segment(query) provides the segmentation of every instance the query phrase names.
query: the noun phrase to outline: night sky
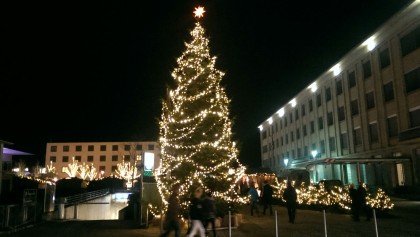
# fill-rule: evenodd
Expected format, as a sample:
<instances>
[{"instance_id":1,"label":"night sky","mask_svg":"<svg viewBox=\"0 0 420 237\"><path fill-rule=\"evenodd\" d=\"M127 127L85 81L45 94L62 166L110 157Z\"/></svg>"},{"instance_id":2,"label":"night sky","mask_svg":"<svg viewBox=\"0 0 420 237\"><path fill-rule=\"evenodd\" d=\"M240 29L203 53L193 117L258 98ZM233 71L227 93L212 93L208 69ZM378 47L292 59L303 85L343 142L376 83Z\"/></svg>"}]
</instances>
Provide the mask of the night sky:
<instances>
[{"instance_id":1,"label":"night sky","mask_svg":"<svg viewBox=\"0 0 420 237\"><path fill-rule=\"evenodd\" d=\"M176 66L176 60L185 49L184 42L189 42L191 38L189 32L194 28L193 8L201 4L206 10L202 23L210 40L210 55L217 56L216 67L226 73L222 82L231 101L231 117L234 122L233 132L240 149L240 159L243 164L251 167L260 166L259 125L321 74L330 68L350 50L366 39L389 18L412 1L400 0L279 1L239 1L233 0L183 1L179 0L163 1L82 1L75 5L65 5L69 2L40 2L2 1L11 3L0 3L0 14L2 18L0 30L0 97L1 101L0 138L15 144L7 147L36 154L31 159L44 163L46 142L115 141L158 140L158 122L161 112L161 99L165 98L167 85L173 85L171 73Z\"/></svg>"}]
</instances>

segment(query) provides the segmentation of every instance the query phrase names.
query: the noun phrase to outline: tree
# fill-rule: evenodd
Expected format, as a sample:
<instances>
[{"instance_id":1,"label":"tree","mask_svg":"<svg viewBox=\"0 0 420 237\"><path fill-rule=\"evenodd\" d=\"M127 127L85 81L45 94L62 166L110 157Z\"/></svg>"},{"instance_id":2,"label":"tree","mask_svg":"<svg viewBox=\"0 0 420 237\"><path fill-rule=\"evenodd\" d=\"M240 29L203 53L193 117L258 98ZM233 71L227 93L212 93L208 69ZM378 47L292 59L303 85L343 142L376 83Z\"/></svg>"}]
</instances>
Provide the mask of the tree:
<instances>
[{"instance_id":1,"label":"tree","mask_svg":"<svg viewBox=\"0 0 420 237\"><path fill-rule=\"evenodd\" d=\"M216 200L232 207L244 201L236 192L235 184L244 173L245 167L237 160L238 150L235 143L232 139L232 123L229 117L229 100L224 89L220 84L224 73L215 68L216 57L211 57L209 51L209 41L205 36L205 31L198 20L191 32L192 39L191 43L185 43L186 49L177 61L178 67L172 72L172 76L175 81L175 89L168 88L167 98L163 100L161 118L159 122L160 128L161 164L160 172L157 176L158 185L163 201L169 196L172 185L176 183L181 184L180 199L182 207L187 208L190 196L198 186L212 192Z\"/></svg>"}]
</instances>

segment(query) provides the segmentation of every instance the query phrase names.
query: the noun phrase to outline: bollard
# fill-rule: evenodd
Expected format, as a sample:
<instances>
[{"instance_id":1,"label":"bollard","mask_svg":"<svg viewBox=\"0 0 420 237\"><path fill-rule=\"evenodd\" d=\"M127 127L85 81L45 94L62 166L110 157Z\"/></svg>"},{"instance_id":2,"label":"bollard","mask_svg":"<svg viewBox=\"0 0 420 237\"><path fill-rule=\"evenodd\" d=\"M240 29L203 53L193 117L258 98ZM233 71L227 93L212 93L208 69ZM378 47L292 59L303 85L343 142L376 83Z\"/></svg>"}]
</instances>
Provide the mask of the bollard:
<instances>
[{"instance_id":1,"label":"bollard","mask_svg":"<svg viewBox=\"0 0 420 237\"><path fill-rule=\"evenodd\" d=\"M58 208L58 219L62 220L65 219L65 206L66 198L60 198L57 200Z\"/></svg>"},{"instance_id":2,"label":"bollard","mask_svg":"<svg viewBox=\"0 0 420 237\"><path fill-rule=\"evenodd\" d=\"M323 209L324 223L324 225L325 237L327 237L327 231L326 218L326 214L325 209Z\"/></svg>"},{"instance_id":3,"label":"bollard","mask_svg":"<svg viewBox=\"0 0 420 237\"><path fill-rule=\"evenodd\" d=\"M275 223L276 229L276 237L278 237L278 225L277 214L277 210L275 210L275 221L276 225Z\"/></svg>"},{"instance_id":4,"label":"bollard","mask_svg":"<svg viewBox=\"0 0 420 237\"><path fill-rule=\"evenodd\" d=\"M374 224L375 226L376 237L378 237L378 233L377 222L375 209L373 209Z\"/></svg>"}]
</instances>

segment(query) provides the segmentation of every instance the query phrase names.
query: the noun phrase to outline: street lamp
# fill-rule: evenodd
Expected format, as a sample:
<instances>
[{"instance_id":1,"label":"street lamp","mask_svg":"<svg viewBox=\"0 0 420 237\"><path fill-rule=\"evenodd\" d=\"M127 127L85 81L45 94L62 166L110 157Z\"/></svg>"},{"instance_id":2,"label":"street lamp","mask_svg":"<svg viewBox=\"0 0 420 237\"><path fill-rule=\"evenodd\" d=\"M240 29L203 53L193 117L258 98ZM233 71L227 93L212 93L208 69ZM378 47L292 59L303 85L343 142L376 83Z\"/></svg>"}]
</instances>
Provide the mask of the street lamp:
<instances>
[{"instance_id":1,"label":"street lamp","mask_svg":"<svg viewBox=\"0 0 420 237\"><path fill-rule=\"evenodd\" d=\"M312 150L311 153L312 157L315 159L318 154L318 151L316 150Z\"/></svg>"},{"instance_id":2,"label":"street lamp","mask_svg":"<svg viewBox=\"0 0 420 237\"><path fill-rule=\"evenodd\" d=\"M287 167L289 160L288 158L284 158L284 163L286 167Z\"/></svg>"}]
</instances>

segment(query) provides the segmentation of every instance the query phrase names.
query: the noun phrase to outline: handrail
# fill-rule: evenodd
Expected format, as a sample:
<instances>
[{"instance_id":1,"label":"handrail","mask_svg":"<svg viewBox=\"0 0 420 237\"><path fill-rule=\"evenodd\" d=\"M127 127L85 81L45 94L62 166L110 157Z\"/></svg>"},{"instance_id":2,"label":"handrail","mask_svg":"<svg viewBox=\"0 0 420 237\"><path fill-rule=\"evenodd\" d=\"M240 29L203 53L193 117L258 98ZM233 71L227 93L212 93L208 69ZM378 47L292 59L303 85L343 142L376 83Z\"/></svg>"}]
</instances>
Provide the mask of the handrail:
<instances>
[{"instance_id":1,"label":"handrail","mask_svg":"<svg viewBox=\"0 0 420 237\"><path fill-rule=\"evenodd\" d=\"M65 204L69 206L89 201L90 200L104 196L110 193L109 189L102 189L100 190L99 190L83 193L71 196L66 197L65 200Z\"/></svg>"}]
</instances>

